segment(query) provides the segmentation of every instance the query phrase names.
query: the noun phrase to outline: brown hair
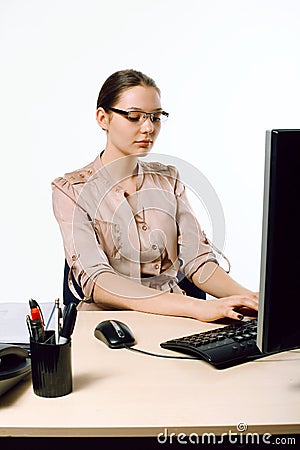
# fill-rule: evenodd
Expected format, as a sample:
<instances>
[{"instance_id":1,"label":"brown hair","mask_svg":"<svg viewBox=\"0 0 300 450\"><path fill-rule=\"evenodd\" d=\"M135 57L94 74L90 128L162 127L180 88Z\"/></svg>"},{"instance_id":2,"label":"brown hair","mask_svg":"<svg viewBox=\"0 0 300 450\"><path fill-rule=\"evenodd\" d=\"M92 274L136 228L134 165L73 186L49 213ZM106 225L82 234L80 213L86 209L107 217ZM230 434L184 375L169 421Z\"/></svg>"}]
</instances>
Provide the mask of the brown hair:
<instances>
[{"instance_id":1,"label":"brown hair","mask_svg":"<svg viewBox=\"0 0 300 450\"><path fill-rule=\"evenodd\" d=\"M115 105L119 99L121 95L126 89L137 86L154 87L160 95L160 91L156 84L154 80L141 72L131 69L114 72L106 81L105 81L99 93L97 104L97 109L101 107L105 109L111 107Z\"/></svg>"}]
</instances>

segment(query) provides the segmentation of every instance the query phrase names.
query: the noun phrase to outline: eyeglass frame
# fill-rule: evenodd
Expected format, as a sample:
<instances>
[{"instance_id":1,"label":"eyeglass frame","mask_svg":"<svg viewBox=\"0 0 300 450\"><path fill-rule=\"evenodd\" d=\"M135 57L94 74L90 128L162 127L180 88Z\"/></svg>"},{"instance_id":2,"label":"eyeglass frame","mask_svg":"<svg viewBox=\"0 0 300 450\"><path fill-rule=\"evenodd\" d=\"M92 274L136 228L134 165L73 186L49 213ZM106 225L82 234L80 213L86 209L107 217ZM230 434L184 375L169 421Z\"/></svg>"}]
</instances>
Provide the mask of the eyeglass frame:
<instances>
[{"instance_id":1,"label":"eyeglass frame","mask_svg":"<svg viewBox=\"0 0 300 450\"><path fill-rule=\"evenodd\" d=\"M167 120L170 114L163 110L162 111L152 112L147 112L140 110L133 110L129 111L123 110L116 108L111 107L107 107L103 109L105 109L116 113L122 115L128 119L130 121L131 121L129 115L130 113L137 112L145 114L143 118L145 122L148 115L149 117L151 122L155 124L156 123L161 123L161 122L160 118L159 121L155 121L154 118L155 114L159 113L165 116L165 120Z\"/></svg>"}]
</instances>

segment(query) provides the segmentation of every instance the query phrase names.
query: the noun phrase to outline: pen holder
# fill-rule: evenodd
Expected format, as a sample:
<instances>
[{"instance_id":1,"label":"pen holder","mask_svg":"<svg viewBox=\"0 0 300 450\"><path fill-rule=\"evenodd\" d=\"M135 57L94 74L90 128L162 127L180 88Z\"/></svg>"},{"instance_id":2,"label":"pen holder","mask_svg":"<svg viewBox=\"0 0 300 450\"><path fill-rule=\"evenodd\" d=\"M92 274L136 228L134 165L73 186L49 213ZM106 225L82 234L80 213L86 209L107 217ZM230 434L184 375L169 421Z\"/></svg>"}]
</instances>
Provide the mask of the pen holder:
<instances>
[{"instance_id":1,"label":"pen holder","mask_svg":"<svg viewBox=\"0 0 300 450\"><path fill-rule=\"evenodd\" d=\"M49 330L46 333L46 338L44 342L36 342L30 339L31 363L31 369L33 389L35 394L42 397L57 397L66 395L72 392L72 375L71 352L71 339L68 339L65 343L59 344L55 343L55 331Z\"/></svg>"}]
</instances>

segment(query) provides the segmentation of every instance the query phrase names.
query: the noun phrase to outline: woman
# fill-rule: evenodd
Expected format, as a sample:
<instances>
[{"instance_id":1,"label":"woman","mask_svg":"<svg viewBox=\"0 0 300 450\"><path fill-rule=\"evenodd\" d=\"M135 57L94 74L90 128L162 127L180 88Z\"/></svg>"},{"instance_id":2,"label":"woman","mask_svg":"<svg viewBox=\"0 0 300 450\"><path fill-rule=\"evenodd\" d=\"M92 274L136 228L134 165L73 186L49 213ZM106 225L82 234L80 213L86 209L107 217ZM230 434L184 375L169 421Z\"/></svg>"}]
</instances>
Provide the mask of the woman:
<instances>
[{"instance_id":1,"label":"woman","mask_svg":"<svg viewBox=\"0 0 300 450\"><path fill-rule=\"evenodd\" d=\"M213 321L224 317L243 320L242 310L258 311L258 295L238 284L219 266L212 249L194 215L188 202L185 190L175 167L141 160L152 148L160 131L162 121L169 116L161 107L160 91L153 80L140 72L133 70L123 70L112 74L104 83L99 93L96 115L97 123L105 131L107 139L106 147L92 163L80 169L53 180L53 209L63 237L66 259L76 280L84 294L84 298L79 305L79 309L127 309L150 313L189 317L204 321ZM215 298L210 300L200 300L186 295L178 286L178 270L198 287Z\"/></svg>"}]
</instances>

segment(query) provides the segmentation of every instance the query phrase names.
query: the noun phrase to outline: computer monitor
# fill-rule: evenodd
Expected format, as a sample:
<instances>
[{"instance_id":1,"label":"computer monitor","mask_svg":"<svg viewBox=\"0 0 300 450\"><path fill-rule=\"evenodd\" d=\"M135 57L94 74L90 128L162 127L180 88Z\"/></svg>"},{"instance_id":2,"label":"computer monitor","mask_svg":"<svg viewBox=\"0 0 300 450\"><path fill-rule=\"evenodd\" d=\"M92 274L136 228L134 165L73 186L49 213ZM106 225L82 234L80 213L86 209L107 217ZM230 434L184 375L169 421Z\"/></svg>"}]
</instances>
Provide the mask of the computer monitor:
<instances>
[{"instance_id":1,"label":"computer monitor","mask_svg":"<svg viewBox=\"0 0 300 450\"><path fill-rule=\"evenodd\" d=\"M288 129L274 129L266 132L264 187L260 282L258 321L257 345L262 352L269 353L300 347L300 213L300 130Z\"/></svg>"}]
</instances>

